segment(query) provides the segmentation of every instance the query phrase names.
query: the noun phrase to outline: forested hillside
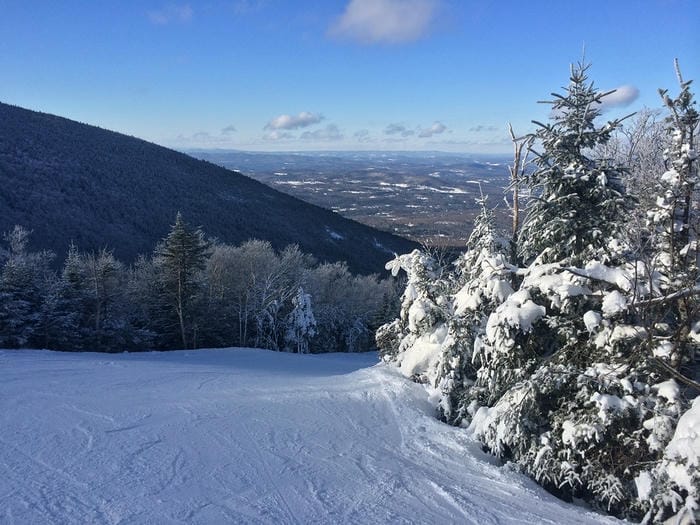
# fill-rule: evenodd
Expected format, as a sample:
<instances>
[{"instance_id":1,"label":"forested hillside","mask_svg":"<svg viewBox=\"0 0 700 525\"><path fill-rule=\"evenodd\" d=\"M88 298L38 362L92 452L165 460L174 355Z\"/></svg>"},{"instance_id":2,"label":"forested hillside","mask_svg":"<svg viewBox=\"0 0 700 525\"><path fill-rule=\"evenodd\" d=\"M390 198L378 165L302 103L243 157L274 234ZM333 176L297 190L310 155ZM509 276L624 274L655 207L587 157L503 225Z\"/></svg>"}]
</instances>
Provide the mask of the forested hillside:
<instances>
[{"instance_id":1,"label":"forested hillside","mask_svg":"<svg viewBox=\"0 0 700 525\"><path fill-rule=\"evenodd\" d=\"M51 249L62 259L72 241L82 250L110 249L118 259L131 263L140 254L148 254L167 230L179 210L191 224L201 226L209 235L228 243L237 244L253 238L267 240L278 250L293 243L324 262L346 261L352 270L361 273L380 272L390 253L411 250L415 245L407 240L378 231L274 190L238 173L141 140L62 118L0 103L0 232L8 232L17 224L32 231L32 249Z\"/></svg>"}]
</instances>

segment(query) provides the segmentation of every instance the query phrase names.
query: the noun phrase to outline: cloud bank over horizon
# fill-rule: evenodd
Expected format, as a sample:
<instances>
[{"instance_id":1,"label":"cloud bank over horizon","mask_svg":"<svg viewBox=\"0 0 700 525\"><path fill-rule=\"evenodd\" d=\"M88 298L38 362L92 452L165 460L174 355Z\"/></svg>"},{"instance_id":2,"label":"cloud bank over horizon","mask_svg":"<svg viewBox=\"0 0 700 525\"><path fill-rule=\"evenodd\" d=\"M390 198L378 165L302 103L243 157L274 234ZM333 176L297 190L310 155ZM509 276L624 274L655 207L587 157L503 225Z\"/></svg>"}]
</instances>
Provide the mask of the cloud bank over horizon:
<instances>
[{"instance_id":1,"label":"cloud bank over horizon","mask_svg":"<svg viewBox=\"0 0 700 525\"><path fill-rule=\"evenodd\" d=\"M444 133L448 128L441 122L435 121L430 127L421 131L418 136L421 138L429 138L435 135Z\"/></svg>"}]
</instances>

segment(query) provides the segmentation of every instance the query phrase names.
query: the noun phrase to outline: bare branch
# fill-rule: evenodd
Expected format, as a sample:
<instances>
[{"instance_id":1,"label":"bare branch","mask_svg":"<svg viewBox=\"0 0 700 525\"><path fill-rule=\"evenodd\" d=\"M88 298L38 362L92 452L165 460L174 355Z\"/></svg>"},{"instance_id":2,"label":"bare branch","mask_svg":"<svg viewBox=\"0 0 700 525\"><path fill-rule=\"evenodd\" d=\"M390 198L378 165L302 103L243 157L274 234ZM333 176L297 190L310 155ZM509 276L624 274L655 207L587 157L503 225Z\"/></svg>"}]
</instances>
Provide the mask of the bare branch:
<instances>
[{"instance_id":1,"label":"bare branch","mask_svg":"<svg viewBox=\"0 0 700 525\"><path fill-rule=\"evenodd\" d=\"M700 383L682 374L677 370L658 358L652 358L652 363L660 369L670 374L674 378L688 386L689 386L700 392Z\"/></svg>"},{"instance_id":2,"label":"bare branch","mask_svg":"<svg viewBox=\"0 0 700 525\"><path fill-rule=\"evenodd\" d=\"M680 85L684 84L683 83L683 79L680 68L678 58L674 58L674 68Z\"/></svg>"},{"instance_id":3,"label":"bare branch","mask_svg":"<svg viewBox=\"0 0 700 525\"><path fill-rule=\"evenodd\" d=\"M700 286L697 285L691 288L687 288L667 295L644 300L634 302L630 306L651 306L661 304L679 299L700 295Z\"/></svg>"}]
</instances>

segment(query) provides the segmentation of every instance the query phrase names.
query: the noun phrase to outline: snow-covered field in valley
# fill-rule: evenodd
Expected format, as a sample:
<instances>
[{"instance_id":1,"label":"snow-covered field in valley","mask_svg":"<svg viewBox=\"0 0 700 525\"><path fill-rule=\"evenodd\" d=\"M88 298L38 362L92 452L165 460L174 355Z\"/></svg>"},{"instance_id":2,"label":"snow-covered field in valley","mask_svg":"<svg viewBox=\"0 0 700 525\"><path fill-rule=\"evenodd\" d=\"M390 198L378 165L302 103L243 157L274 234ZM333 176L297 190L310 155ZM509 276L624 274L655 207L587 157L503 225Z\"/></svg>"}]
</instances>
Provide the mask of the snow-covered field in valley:
<instances>
[{"instance_id":1,"label":"snow-covered field in valley","mask_svg":"<svg viewBox=\"0 0 700 525\"><path fill-rule=\"evenodd\" d=\"M527 479L494 463L464 431L437 422L425 390L401 377L391 366L376 365L376 354L295 355L248 349L225 349L115 355L40 351L0 351L0 524L124 523L163 524L180 523L432 523L518 524L525 523L576 524L616 521L559 501Z\"/></svg>"}]
</instances>

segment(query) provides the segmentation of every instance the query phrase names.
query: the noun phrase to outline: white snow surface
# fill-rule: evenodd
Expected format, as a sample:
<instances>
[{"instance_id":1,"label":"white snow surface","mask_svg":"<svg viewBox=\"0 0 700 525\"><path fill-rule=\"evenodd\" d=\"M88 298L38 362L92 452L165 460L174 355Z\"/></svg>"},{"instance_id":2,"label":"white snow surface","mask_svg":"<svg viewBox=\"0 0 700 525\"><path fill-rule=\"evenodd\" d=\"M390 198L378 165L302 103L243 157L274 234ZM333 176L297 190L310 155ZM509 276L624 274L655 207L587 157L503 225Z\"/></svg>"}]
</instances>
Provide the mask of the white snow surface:
<instances>
[{"instance_id":1,"label":"white snow surface","mask_svg":"<svg viewBox=\"0 0 700 525\"><path fill-rule=\"evenodd\" d=\"M592 333L600 326L602 320L602 316L596 311L589 310L584 314L583 319L585 325L587 330Z\"/></svg>"},{"instance_id":2,"label":"white snow surface","mask_svg":"<svg viewBox=\"0 0 700 525\"><path fill-rule=\"evenodd\" d=\"M622 295L618 290L614 290L606 294L603 299L602 306L603 315L604 314L608 316L613 316L623 311L627 308L627 301L624 295Z\"/></svg>"},{"instance_id":3,"label":"white snow surface","mask_svg":"<svg viewBox=\"0 0 700 525\"><path fill-rule=\"evenodd\" d=\"M399 369L403 375L409 378L414 375L421 375L425 376L430 384L435 384L437 369L442 353L442 348L448 333L448 329L445 324L441 324L414 340L400 356L398 364Z\"/></svg>"},{"instance_id":4,"label":"white snow surface","mask_svg":"<svg viewBox=\"0 0 700 525\"><path fill-rule=\"evenodd\" d=\"M555 524L616 523L611 519L558 501L525 477L497 465L464 430L437 422L425 388L404 379L394 367L377 363L376 354L294 355L247 348L127 354L61 353L45 351L0 351L0 524L30 524L315 523L393 523Z\"/></svg>"},{"instance_id":5,"label":"white snow surface","mask_svg":"<svg viewBox=\"0 0 700 525\"><path fill-rule=\"evenodd\" d=\"M700 467L700 397L696 397L690 409L682 415L679 421L673 437L666 449L665 454L669 458L683 462L688 469Z\"/></svg>"}]
</instances>

